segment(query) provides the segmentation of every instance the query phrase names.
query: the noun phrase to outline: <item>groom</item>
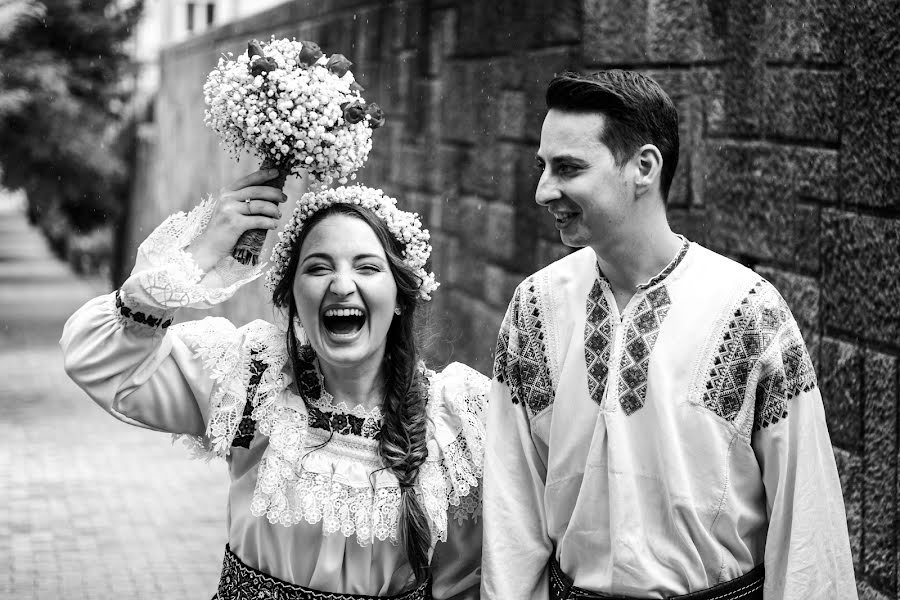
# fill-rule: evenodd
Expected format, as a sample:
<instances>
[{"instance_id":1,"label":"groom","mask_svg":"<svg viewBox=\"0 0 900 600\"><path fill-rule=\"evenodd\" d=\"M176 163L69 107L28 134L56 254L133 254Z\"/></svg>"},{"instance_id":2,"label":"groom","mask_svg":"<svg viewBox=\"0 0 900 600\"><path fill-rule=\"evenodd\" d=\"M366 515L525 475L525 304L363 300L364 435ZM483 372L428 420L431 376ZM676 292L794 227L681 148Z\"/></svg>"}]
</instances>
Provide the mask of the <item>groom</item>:
<instances>
[{"instance_id":1,"label":"groom","mask_svg":"<svg viewBox=\"0 0 900 600\"><path fill-rule=\"evenodd\" d=\"M614 70L591 75L567 74L554 78L546 93L547 109L536 159L542 173L534 199L551 214L564 244L582 249L528 277L515 291L497 341L485 460L483 597L492 600L545 600L551 598L853 599L857 597L841 492L815 372L796 323L780 294L758 274L671 231L666 216L666 200L679 157L678 118L673 102L653 80L634 72Z\"/></svg>"}]
</instances>

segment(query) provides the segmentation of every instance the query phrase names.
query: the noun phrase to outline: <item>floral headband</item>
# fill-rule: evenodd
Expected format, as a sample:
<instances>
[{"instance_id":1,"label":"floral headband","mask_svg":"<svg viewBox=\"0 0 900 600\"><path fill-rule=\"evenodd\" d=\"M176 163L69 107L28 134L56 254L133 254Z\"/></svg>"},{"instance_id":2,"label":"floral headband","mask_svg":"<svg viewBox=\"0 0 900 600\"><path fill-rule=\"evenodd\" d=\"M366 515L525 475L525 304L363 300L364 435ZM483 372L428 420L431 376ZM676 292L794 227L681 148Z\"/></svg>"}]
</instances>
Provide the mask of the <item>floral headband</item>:
<instances>
[{"instance_id":1,"label":"floral headband","mask_svg":"<svg viewBox=\"0 0 900 600\"><path fill-rule=\"evenodd\" d=\"M332 205L343 204L355 205L370 210L383 221L392 235L403 247L402 260L420 280L418 295L425 301L431 300L431 294L439 285L433 274L426 271L425 267L432 249L429 243L430 235L428 230L423 228L418 215L398 209L396 199L385 195L381 190L357 185L307 192L299 199L291 217L283 231L278 234L279 240L273 249L271 257L272 266L266 276L266 286L273 291L284 276L290 257L291 249L300 233L314 214Z\"/></svg>"}]
</instances>

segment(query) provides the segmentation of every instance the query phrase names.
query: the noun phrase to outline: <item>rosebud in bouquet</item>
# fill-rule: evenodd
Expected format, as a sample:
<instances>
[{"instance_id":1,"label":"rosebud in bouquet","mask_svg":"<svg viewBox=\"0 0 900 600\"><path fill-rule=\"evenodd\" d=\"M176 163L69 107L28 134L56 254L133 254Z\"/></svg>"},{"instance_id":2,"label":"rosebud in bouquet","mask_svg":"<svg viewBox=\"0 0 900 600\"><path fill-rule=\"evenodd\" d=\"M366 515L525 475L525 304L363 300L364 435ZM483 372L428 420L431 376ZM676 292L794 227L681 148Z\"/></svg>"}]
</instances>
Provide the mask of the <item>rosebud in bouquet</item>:
<instances>
[{"instance_id":1,"label":"rosebud in bouquet","mask_svg":"<svg viewBox=\"0 0 900 600\"><path fill-rule=\"evenodd\" d=\"M263 168L277 168L282 176L272 184L281 188L287 175L307 172L314 182L329 184L335 181L346 183L365 162L372 147L372 130L384 124L369 108L350 69L351 63L342 55L325 56L315 43L273 38L268 44L250 41L247 54L223 55L203 86L206 104L205 123L220 135L223 146L237 159L243 151L250 151L261 159ZM238 242L233 256L242 262L256 264L266 231L261 230L248 245L247 232Z\"/></svg>"}]
</instances>

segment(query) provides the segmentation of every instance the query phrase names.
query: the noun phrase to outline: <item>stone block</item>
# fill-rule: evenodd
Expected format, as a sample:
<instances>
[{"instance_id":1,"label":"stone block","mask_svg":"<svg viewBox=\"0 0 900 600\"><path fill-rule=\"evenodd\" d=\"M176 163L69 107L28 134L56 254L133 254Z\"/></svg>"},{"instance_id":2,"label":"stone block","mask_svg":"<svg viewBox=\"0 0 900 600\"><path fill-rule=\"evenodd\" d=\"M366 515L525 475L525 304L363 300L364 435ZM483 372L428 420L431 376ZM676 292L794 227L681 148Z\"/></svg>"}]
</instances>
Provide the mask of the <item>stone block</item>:
<instances>
[{"instance_id":1,"label":"stone block","mask_svg":"<svg viewBox=\"0 0 900 600\"><path fill-rule=\"evenodd\" d=\"M466 149L457 145L441 143L427 151L424 160L425 178L427 189L434 193L454 196L458 194L462 178L463 167L467 159Z\"/></svg>"},{"instance_id":2,"label":"stone block","mask_svg":"<svg viewBox=\"0 0 900 600\"><path fill-rule=\"evenodd\" d=\"M879 589L897 595L897 554L898 526L897 522L898 450L898 379L897 358L868 350L864 356L864 444L865 448L863 510L865 517L863 544L865 555L864 571L867 579Z\"/></svg>"},{"instance_id":3,"label":"stone block","mask_svg":"<svg viewBox=\"0 0 900 600\"><path fill-rule=\"evenodd\" d=\"M547 86L555 75L570 70L577 69L578 65L577 55L573 49L568 47L530 51L521 56L519 60L523 67L524 76L522 82L522 86L525 93L526 105L525 133L528 141L539 142L541 128L546 111L545 95Z\"/></svg>"},{"instance_id":4,"label":"stone block","mask_svg":"<svg viewBox=\"0 0 900 600\"><path fill-rule=\"evenodd\" d=\"M477 109L479 105L479 89L476 85L472 63L464 61L454 60L447 62L447 85L444 93L453 97L442 102L443 140L470 143L475 143L478 138L478 122Z\"/></svg>"},{"instance_id":5,"label":"stone block","mask_svg":"<svg viewBox=\"0 0 900 600\"><path fill-rule=\"evenodd\" d=\"M861 545L863 525L862 490L862 456L835 447L834 453L842 490L848 526L848 530L852 556L855 570L859 573L862 567L861 558Z\"/></svg>"},{"instance_id":6,"label":"stone block","mask_svg":"<svg viewBox=\"0 0 900 600\"><path fill-rule=\"evenodd\" d=\"M763 84L766 91L765 106L765 131L767 135L782 138L837 144L840 138L840 115L841 73L837 71L819 71L791 68L767 68Z\"/></svg>"},{"instance_id":7,"label":"stone block","mask_svg":"<svg viewBox=\"0 0 900 600\"><path fill-rule=\"evenodd\" d=\"M841 13L844 36L845 59L843 71L846 79L842 91L841 172L843 197L848 203L879 207L900 207L900 169L885 167L894 164L896 143L900 126L900 71L897 67L897 58L900 51L900 3L888 1L847 2Z\"/></svg>"},{"instance_id":8,"label":"stone block","mask_svg":"<svg viewBox=\"0 0 900 600\"><path fill-rule=\"evenodd\" d=\"M804 341L809 342L818 332L820 327L819 316L820 286L816 278L767 267L760 267L755 270L770 282L781 294L790 308L803 336Z\"/></svg>"},{"instance_id":9,"label":"stone block","mask_svg":"<svg viewBox=\"0 0 900 600\"><path fill-rule=\"evenodd\" d=\"M858 579L857 584L858 600L889 600L896 599L897 595L883 593L872 587L868 582L859 580Z\"/></svg>"},{"instance_id":10,"label":"stone block","mask_svg":"<svg viewBox=\"0 0 900 600\"><path fill-rule=\"evenodd\" d=\"M670 226L674 232L684 235L687 239L705 246L709 246L707 239L709 232L708 224L705 210L701 208L688 208L674 207L667 210L667 215Z\"/></svg>"},{"instance_id":11,"label":"stone block","mask_svg":"<svg viewBox=\"0 0 900 600\"><path fill-rule=\"evenodd\" d=\"M647 24L650 17L649 0L586 0L583 4L582 48L583 54L581 63L591 65L626 63L638 63L647 61L650 41L650 34Z\"/></svg>"},{"instance_id":12,"label":"stone block","mask_svg":"<svg viewBox=\"0 0 900 600\"><path fill-rule=\"evenodd\" d=\"M857 454L864 452L863 437L862 385L863 369L862 354L859 348L845 342L824 337L821 347L821 355L822 367L818 375L829 431L833 444Z\"/></svg>"},{"instance_id":13,"label":"stone block","mask_svg":"<svg viewBox=\"0 0 900 600\"><path fill-rule=\"evenodd\" d=\"M768 61L787 62L826 63L834 64L840 63L843 57L842 41L843 37L842 23L844 12L842 3L814 0L785 0L781 2L768 4L766 21L769 28L769 34L766 41L766 57Z\"/></svg>"},{"instance_id":14,"label":"stone block","mask_svg":"<svg viewBox=\"0 0 900 600\"><path fill-rule=\"evenodd\" d=\"M523 91L501 91L499 99L498 130L499 135L503 137L518 140L523 138L525 134L525 119L527 107L527 100Z\"/></svg>"},{"instance_id":15,"label":"stone block","mask_svg":"<svg viewBox=\"0 0 900 600\"><path fill-rule=\"evenodd\" d=\"M411 104L407 119L407 129L413 141L419 141L425 144L437 144L444 128L441 118L442 114L442 105L444 98L444 84L441 80L429 79L418 79L413 82L414 95L411 100Z\"/></svg>"},{"instance_id":16,"label":"stone block","mask_svg":"<svg viewBox=\"0 0 900 600\"><path fill-rule=\"evenodd\" d=\"M704 76L689 70L659 70L654 69L644 72L661 86L673 101L678 112L679 122L679 153L676 172L669 191L668 206L681 206L702 204L702 194L696 194L692 188L699 188L697 175L693 171L705 172L705 165L700 154L704 146L702 142L704 125L703 101L704 95Z\"/></svg>"},{"instance_id":17,"label":"stone block","mask_svg":"<svg viewBox=\"0 0 900 600\"><path fill-rule=\"evenodd\" d=\"M487 264L485 268L484 277L484 285L482 296L485 301L494 308L505 311L512 297L516 287L525 277L521 274L510 272L504 268L495 264Z\"/></svg>"},{"instance_id":18,"label":"stone block","mask_svg":"<svg viewBox=\"0 0 900 600\"><path fill-rule=\"evenodd\" d=\"M496 345L496 337L504 312L491 307L475 295L466 293L461 290L453 289L449 295L449 307L445 315L446 322L452 324L450 360L457 360L465 363L487 375L492 372L493 353Z\"/></svg>"},{"instance_id":19,"label":"stone block","mask_svg":"<svg viewBox=\"0 0 900 600\"><path fill-rule=\"evenodd\" d=\"M818 268L818 246L819 206L802 204L790 198L768 193L762 186L743 190L711 185L712 190L708 190L707 212L709 227L708 240L712 248L730 256L745 256L749 262L770 261L796 264L803 269L814 273Z\"/></svg>"},{"instance_id":20,"label":"stone block","mask_svg":"<svg viewBox=\"0 0 900 600\"><path fill-rule=\"evenodd\" d=\"M467 195L459 198L460 212L460 216L458 234L467 248L471 247L485 237L486 225L487 221L485 208L487 203L483 198L477 196Z\"/></svg>"},{"instance_id":21,"label":"stone block","mask_svg":"<svg viewBox=\"0 0 900 600\"><path fill-rule=\"evenodd\" d=\"M379 24L381 16L380 7L358 7L353 14L353 21L354 41L351 60L355 63L353 67L354 77L358 76L357 71L364 72L368 70L369 65L379 60Z\"/></svg>"},{"instance_id":22,"label":"stone block","mask_svg":"<svg viewBox=\"0 0 900 600\"><path fill-rule=\"evenodd\" d=\"M451 287L456 286L462 278L461 272L466 268L462 260L462 245L458 237L445 234L440 237L435 239L435 243L440 241L442 245L436 252L435 256L436 260L433 267L435 273L438 281L444 286Z\"/></svg>"},{"instance_id":23,"label":"stone block","mask_svg":"<svg viewBox=\"0 0 900 600\"><path fill-rule=\"evenodd\" d=\"M824 323L827 328L883 343L893 348L900 348L900 304L896 301L900 296L900 280L897 276L897 266L900 262L900 220L838 211L829 209L823 213L822 250Z\"/></svg>"},{"instance_id":24,"label":"stone block","mask_svg":"<svg viewBox=\"0 0 900 600\"><path fill-rule=\"evenodd\" d=\"M652 62L685 63L721 60L723 54L722 39L714 35L713 13L718 8L711 3L694 0L655 0L649 13L648 29L648 57Z\"/></svg>"},{"instance_id":25,"label":"stone block","mask_svg":"<svg viewBox=\"0 0 900 600\"><path fill-rule=\"evenodd\" d=\"M490 259L503 263L511 263L515 257L515 211L513 206L495 201L486 204L486 219L483 237L476 241Z\"/></svg>"},{"instance_id":26,"label":"stone block","mask_svg":"<svg viewBox=\"0 0 900 600\"><path fill-rule=\"evenodd\" d=\"M710 116L708 133L712 135L757 135L761 133L765 99L765 89L763 85L764 61L763 51L767 35L764 0L752 0L740 4L708 3L712 36L720 45L723 58L722 67L706 71L708 103L713 110Z\"/></svg>"},{"instance_id":27,"label":"stone block","mask_svg":"<svg viewBox=\"0 0 900 600\"><path fill-rule=\"evenodd\" d=\"M424 160L424 156L423 149L407 144L400 144L395 152L391 166L391 172L390 177L392 181L409 188L416 188L421 186L424 180L424 172L422 167Z\"/></svg>"},{"instance_id":28,"label":"stone block","mask_svg":"<svg viewBox=\"0 0 900 600\"><path fill-rule=\"evenodd\" d=\"M544 46L581 42L583 15L583 2L579 0L556 0L552 2L542 2L526 1L525 3L531 10L530 18L533 31L536 33L534 43Z\"/></svg>"},{"instance_id":29,"label":"stone block","mask_svg":"<svg viewBox=\"0 0 900 600\"><path fill-rule=\"evenodd\" d=\"M456 39L457 17L458 13L456 9L446 9L433 11L429 17L429 23L430 33L428 41L427 74L433 78L442 75L444 65L448 57L453 55L456 50Z\"/></svg>"}]
</instances>

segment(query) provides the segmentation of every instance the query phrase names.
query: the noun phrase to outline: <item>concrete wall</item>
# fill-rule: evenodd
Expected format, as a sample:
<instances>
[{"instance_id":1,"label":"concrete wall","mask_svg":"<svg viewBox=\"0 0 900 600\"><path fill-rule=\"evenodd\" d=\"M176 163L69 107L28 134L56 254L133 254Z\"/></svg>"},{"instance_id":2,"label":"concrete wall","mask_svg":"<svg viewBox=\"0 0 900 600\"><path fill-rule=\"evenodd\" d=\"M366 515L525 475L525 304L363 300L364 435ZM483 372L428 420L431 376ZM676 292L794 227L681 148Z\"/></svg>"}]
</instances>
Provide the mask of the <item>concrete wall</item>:
<instances>
[{"instance_id":1,"label":"concrete wall","mask_svg":"<svg viewBox=\"0 0 900 600\"><path fill-rule=\"evenodd\" d=\"M256 166L248 160L235 167L202 124L202 83L220 51L241 51L248 37L289 36L318 41L327 52L347 54L369 97L388 110L388 126L376 132L375 148L360 180L385 189L422 214L434 234L435 270L443 285L435 298L431 322L437 340L431 350L437 361L463 360L489 373L495 333L516 282L566 252L546 214L532 203L537 174L532 165L543 115L543 90L552 73L568 68L633 67L654 76L675 99L682 119L682 154L671 200L671 221L688 237L756 268L779 288L793 308L816 362L844 487L856 567L863 599L898 597L898 357L900 353L900 196L893 154L900 133L899 4L892 1L785 0L771 3L760 0L496 0L313 0L289 3L164 52L156 127L145 135L143 173L138 180L133 237L140 238L167 213L192 205L201 194ZM260 287L243 291L228 315L240 322L268 313Z\"/></svg>"}]
</instances>

